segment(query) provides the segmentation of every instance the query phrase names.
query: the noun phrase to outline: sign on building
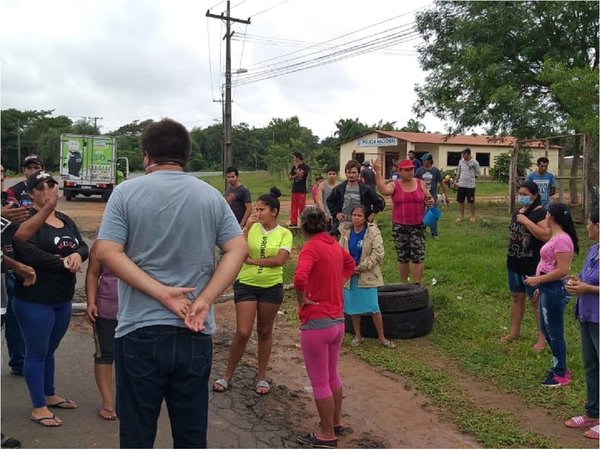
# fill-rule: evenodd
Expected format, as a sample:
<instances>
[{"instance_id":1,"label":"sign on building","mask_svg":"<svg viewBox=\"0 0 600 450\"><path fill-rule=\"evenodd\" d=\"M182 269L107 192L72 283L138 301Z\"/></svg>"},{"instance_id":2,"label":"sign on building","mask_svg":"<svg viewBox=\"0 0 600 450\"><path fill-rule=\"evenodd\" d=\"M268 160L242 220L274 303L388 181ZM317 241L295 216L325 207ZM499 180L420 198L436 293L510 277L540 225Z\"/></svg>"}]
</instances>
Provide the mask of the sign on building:
<instances>
[{"instance_id":1,"label":"sign on building","mask_svg":"<svg viewBox=\"0 0 600 450\"><path fill-rule=\"evenodd\" d=\"M386 138L365 138L357 140L357 147L378 147L397 146L398 142L397 138L388 137Z\"/></svg>"}]
</instances>

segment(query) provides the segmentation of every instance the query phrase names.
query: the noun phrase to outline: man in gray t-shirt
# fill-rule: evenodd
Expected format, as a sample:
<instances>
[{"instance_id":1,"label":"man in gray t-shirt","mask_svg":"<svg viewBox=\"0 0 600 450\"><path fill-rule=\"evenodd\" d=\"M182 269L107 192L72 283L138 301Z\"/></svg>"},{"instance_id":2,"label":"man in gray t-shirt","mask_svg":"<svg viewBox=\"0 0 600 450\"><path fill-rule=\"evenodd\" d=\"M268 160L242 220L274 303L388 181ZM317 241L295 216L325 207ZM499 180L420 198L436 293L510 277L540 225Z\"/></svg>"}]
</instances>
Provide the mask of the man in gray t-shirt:
<instances>
[{"instance_id":1,"label":"man in gray t-shirt","mask_svg":"<svg viewBox=\"0 0 600 450\"><path fill-rule=\"evenodd\" d=\"M175 448L206 448L208 384L212 360L212 334L215 328L212 304L217 296L233 282L247 255L247 247L236 219L222 195L206 183L182 172L191 148L189 134L181 124L168 119L148 125L141 137L146 175L126 181L116 187L108 203L100 229L96 249L97 259L119 277L119 300L118 325L115 334L115 360L117 388L117 411L120 421L120 448L153 448L157 422L163 398L169 411ZM220 247L223 255L216 265L215 246Z\"/></svg>"}]
</instances>

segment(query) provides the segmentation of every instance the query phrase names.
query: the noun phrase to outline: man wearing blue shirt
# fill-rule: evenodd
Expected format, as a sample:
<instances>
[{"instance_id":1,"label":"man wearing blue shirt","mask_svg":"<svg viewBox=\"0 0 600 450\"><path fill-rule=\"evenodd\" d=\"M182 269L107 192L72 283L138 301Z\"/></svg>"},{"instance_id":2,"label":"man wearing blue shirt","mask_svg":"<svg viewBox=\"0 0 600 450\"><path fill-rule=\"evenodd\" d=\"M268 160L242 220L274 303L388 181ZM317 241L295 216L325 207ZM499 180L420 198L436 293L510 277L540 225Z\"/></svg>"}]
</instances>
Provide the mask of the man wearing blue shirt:
<instances>
[{"instance_id":1,"label":"man wearing blue shirt","mask_svg":"<svg viewBox=\"0 0 600 450\"><path fill-rule=\"evenodd\" d=\"M529 174L526 179L527 180L535 182L539 188L539 193L541 201L543 207L547 209L550 204L550 197L556 193L556 182L555 177L552 173L548 171L549 160L545 157L540 157L537 161L537 170Z\"/></svg>"}]
</instances>

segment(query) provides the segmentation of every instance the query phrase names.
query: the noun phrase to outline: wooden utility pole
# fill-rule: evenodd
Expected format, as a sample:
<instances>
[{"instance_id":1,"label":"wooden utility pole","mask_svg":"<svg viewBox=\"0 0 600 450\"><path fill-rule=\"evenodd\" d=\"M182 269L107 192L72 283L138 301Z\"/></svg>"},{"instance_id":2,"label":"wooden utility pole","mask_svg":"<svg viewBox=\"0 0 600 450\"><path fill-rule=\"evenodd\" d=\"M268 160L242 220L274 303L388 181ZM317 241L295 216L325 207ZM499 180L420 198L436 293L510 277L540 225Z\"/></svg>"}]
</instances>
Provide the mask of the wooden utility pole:
<instances>
[{"instance_id":1,"label":"wooden utility pole","mask_svg":"<svg viewBox=\"0 0 600 450\"><path fill-rule=\"evenodd\" d=\"M103 117L86 117L89 119L94 121L94 129L96 134L100 134L98 129L97 126L97 121L99 120L103 120Z\"/></svg>"},{"instance_id":2,"label":"wooden utility pole","mask_svg":"<svg viewBox=\"0 0 600 450\"><path fill-rule=\"evenodd\" d=\"M226 42L226 56L225 79L225 93L224 116L224 144L223 167L223 171L233 163L232 154L232 110L231 105L232 101L231 94L231 38L233 34L231 31L231 22L246 24L250 24L250 18L243 20L230 17L230 0L227 0L226 12L219 15L211 14L207 9L206 16L212 18L220 19L226 21L226 33L223 38Z\"/></svg>"}]
</instances>

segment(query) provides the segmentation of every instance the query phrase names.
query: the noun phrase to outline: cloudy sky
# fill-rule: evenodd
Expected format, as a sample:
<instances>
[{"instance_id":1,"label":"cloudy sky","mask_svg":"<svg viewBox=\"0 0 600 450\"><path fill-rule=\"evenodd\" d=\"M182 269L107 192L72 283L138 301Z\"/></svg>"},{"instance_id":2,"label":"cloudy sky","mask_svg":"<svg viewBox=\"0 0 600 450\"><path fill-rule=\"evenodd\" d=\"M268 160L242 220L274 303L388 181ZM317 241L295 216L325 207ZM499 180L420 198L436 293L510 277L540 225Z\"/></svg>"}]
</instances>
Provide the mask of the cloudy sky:
<instances>
[{"instance_id":1,"label":"cloudy sky","mask_svg":"<svg viewBox=\"0 0 600 450\"><path fill-rule=\"evenodd\" d=\"M226 31L223 21L206 17L206 11L221 15L227 4L216 0L2 0L0 4L1 74L1 108L52 109L75 120L83 116L103 118L97 122L105 133L133 121L169 117L182 122L188 127L206 127L222 120L221 87L224 82L225 46L222 38ZM412 29L415 11L432 6L430 1L360 0L231 0L231 17L251 20L251 25L235 24L232 42L232 71L244 71L233 77L233 122L264 128L273 117L286 118L297 114L301 123L322 139L334 133L336 121L342 118L357 118L366 124L393 121L400 127L415 115L410 111L415 100L414 85L425 80L414 49L421 41ZM431 116L421 119L429 131L445 131L444 123Z\"/></svg>"}]
</instances>

